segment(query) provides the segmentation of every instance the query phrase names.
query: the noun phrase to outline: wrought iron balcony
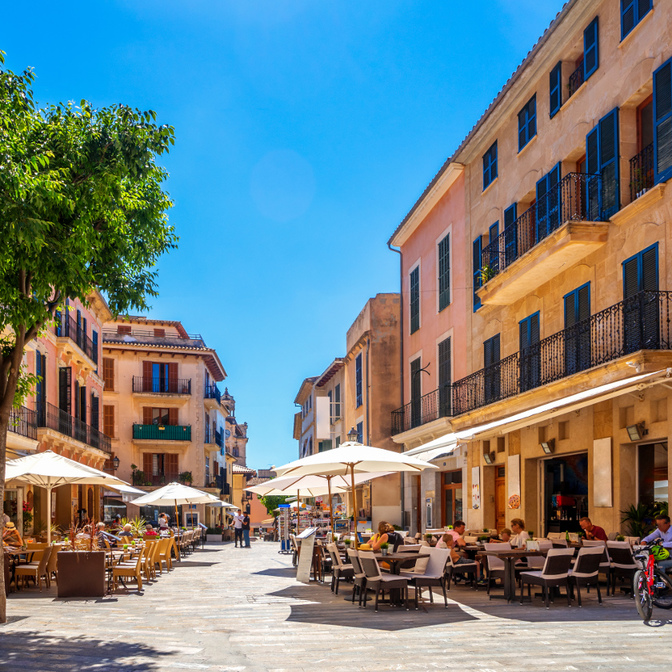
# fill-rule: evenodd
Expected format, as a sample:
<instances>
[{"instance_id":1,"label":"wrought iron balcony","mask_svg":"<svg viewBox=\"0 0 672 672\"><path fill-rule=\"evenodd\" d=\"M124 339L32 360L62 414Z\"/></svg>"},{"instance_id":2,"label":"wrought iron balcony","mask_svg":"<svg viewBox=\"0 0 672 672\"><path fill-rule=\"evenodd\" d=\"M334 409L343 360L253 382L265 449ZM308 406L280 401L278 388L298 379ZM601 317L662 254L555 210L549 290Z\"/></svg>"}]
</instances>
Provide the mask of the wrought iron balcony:
<instances>
[{"instance_id":1,"label":"wrought iron balcony","mask_svg":"<svg viewBox=\"0 0 672 672\"><path fill-rule=\"evenodd\" d=\"M191 394L191 379L178 379L151 377L133 376L133 393L179 394Z\"/></svg>"},{"instance_id":2,"label":"wrought iron balcony","mask_svg":"<svg viewBox=\"0 0 672 672\"><path fill-rule=\"evenodd\" d=\"M638 198L654 186L654 159L653 144L650 144L630 160L630 196L631 202Z\"/></svg>"},{"instance_id":3,"label":"wrought iron balcony","mask_svg":"<svg viewBox=\"0 0 672 672\"><path fill-rule=\"evenodd\" d=\"M64 316L61 312L57 312L54 328L54 332L57 337L66 337L74 341L81 350L97 365L98 363L98 347L95 345L90 337L86 335L82 325L80 325L69 315Z\"/></svg>"},{"instance_id":4,"label":"wrought iron balcony","mask_svg":"<svg viewBox=\"0 0 672 672\"><path fill-rule=\"evenodd\" d=\"M568 97L572 97L584 82L584 64L583 59L579 65L571 74L569 78L568 85Z\"/></svg>"},{"instance_id":5,"label":"wrought iron balcony","mask_svg":"<svg viewBox=\"0 0 672 672\"><path fill-rule=\"evenodd\" d=\"M595 314L571 327L550 336L522 351L515 353L440 390L436 390L392 412L393 433L397 434L440 418L459 415L517 395L614 360L640 350L672 350L672 292L644 291Z\"/></svg>"},{"instance_id":6,"label":"wrought iron balcony","mask_svg":"<svg viewBox=\"0 0 672 672\"><path fill-rule=\"evenodd\" d=\"M109 437L94 427L85 423L50 403L36 405L36 412L37 426L41 428L48 428L105 452L111 454L111 441Z\"/></svg>"},{"instance_id":7,"label":"wrought iron balcony","mask_svg":"<svg viewBox=\"0 0 672 672\"><path fill-rule=\"evenodd\" d=\"M151 424L147 425L141 424L133 424L133 439L143 439L173 441L191 441L191 426L171 425L161 425Z\"/></svg>"},{"instance_id":8,"label":"wrought iron balcony","mask_svg":"<svg viewBox=\"0 0 672 672\"><path fill-rule=\"evenodd\" d=\"M215 399L219 404L221 401L221 393L216 385L212 384L213 385L205 385L204 392L204 399Z\"/></svg>"},{"instance_id":9,"label":"wrought iron balcony","mask_svg":"<svg viewBox=\"0 0 672 672\"><path fill-rule=\"evenodd\" d=\"M23 406L19 408L12 408L10 412L8 429L10 431L33 440L37 440L37 413Z\"/></svg>"},{"instance_id":10,"label":"wrought iron balcony","mask_svg":"<svg viewBox=\"0 0 672 672\"><path fill-rule=\"evenodd\" d=\"M504 270L565 223L571 221L605 221L602 206L602 176L579 173L569 173L553 187L530 208L521 215L482 250L482 266L476 273L480 285L484 284Z\"/></svg>"}]
</instances>

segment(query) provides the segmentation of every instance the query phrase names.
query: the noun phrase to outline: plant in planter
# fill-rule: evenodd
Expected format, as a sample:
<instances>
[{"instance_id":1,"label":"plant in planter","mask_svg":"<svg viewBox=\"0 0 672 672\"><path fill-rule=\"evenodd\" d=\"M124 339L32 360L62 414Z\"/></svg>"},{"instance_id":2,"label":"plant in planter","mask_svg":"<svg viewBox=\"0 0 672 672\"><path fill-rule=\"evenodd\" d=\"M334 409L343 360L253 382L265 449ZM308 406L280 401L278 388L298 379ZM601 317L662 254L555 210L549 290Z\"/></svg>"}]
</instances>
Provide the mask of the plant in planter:
<instances>
[{"instance_id":1,"label":"plant in planter","mask_svg":"<svg viewBox=\"0 0 672 672\"><path fill-rule=\"evenodd\" d=\"M386 542L384 542L380 544L381 554L384 556L386 556L388 552L389 546L390 545Z\"/></svg>"},{"instance_id":2,"label":"plant in planter","mask_svg":"<svg viewBox=\"0 0 672 672\"><path fill-rule=\"evenodd\" d=\"M180 482L189 485L191 485L193 481L193 477L191 471L184 471L179 474L178 479Z\"/></svg>"},{"instance_id":3,"label":"plant in planter","mask_svg":"<svg viewBox=\"0 0 672 672\"><path fill-rule=\"evenodd\" d=\"M616 541L625 541L625 539L624 535L619 534L616 538Z\"/></svg>"},{"instance_id":4,"label":"plant in planter","mask_svg":"<svg viewBox=\"0 0 672 672\"><path fill-rule=\"evenodd\" d=\"M347 538L343 540L345 541L343 542L346 547L349 547L351 543L351 539Z\"/></svg>"},{"instance_id":5,"label":"plant in planter","mask_svg":"<svg viewBox=\"0 0 672 672\"><path fill-rule=\"evenodd\" d=\"M528 532L529 536L530 539L534 539L534 532L533 530L529 530Z\"/></svg>"},{"instance_id":6,"label":"plant in planter","mask_svg":"<svg viewBox=\"0 0 672 672\"><path fill-rule=\"evenodd\" d=\"M478 272L478 276L482 286L484 285L497 274L495 269L488 263L486 263L480 268Z\"/></svg>"},{"instance_id":7,"label":"plant in planter","mask_svg":"<svg viewBox=\"0 0 672 672\"><path fill-rule=\"evenodd\" d=\"M432 534L428 533L427 533L423 536L425 536L425 540L428 541L428 542L432 540L433 536Z\"/></svg>"}]
</instances>

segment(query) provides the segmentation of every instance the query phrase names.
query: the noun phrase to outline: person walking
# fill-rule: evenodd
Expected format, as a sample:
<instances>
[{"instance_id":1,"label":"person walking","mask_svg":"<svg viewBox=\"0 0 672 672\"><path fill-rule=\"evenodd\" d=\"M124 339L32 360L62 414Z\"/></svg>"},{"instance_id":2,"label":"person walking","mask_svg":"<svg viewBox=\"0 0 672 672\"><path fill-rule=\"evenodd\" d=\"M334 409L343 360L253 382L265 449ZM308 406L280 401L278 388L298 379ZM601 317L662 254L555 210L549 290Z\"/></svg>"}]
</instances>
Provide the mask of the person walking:
<instances>
[{"instance_id":1,"label":"person walking","mask_svg":"<svg viewBox=\"0 0 672 672\"><path fill-rule=\"evenodd\" d=\"M242 520L242 530L245 544L244 544L246 548L250 548L250 521L249 514L245 513Z\"/></svg>"},{"instance_id":2,"label":"person walking","mask_svg":"<svg viewBox=\"0 0 672 672\"><path fill-rule=\"evenodd\" d=\"M234 546L238 548L239 542L241 548L243 545L243 516L240 510L237 510L233 518L234 528Z\"/></svg>"}]
</instances>

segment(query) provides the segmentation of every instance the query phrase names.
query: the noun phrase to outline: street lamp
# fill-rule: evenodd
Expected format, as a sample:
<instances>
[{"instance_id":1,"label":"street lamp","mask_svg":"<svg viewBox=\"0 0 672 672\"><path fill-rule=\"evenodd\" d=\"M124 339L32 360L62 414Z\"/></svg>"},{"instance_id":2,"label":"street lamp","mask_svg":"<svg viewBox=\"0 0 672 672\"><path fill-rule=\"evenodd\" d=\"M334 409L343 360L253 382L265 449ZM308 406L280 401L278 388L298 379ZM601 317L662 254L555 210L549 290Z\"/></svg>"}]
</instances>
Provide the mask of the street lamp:
<instances>
[{"instance_id":1,"label":"street lamp","mask_svg":"<svg viewBox=\"0 0 672 672\"><path fill-rule=\"evenodd\" d=\"M350 431L347 433L347 437L348 441L352 442L356 442L358 438L358 433L357 431L353 426Z\"/></svg>"},{"instance_id":2,"label":"street lamp","mask_svg":"<svg viewBox=\"0 0 672 672\"><path fill-rule=\"evenodd\" d=\"M111 459L112 464L112 468L114 472L115 471L119 468L120 461L119 458L115 455L115 457Z\"/></svg>"}]
</instances>

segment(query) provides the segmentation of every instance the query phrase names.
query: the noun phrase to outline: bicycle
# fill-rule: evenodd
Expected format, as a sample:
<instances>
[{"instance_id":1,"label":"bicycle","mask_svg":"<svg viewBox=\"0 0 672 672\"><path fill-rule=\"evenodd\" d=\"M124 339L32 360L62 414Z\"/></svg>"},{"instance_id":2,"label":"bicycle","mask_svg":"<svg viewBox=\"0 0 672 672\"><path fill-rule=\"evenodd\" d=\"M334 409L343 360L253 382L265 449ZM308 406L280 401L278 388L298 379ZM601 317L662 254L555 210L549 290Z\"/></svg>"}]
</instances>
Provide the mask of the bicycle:
<instances>
[{"instance_id":1,"label":"bicycle","mask_svg":"<svg viewBox=\"0 0 672 672\"><path fill-rule=\"evenodd\" d=\"M660 608L667 609L672 608L672 582L666 573L657 566L654 556L653 547L659 545L663 540L657 539L638 550L634 558L642 564L643 568L636 571L633 580L633 593L637 610L645 623L651 619L654 605Z\"/></svg>"}]
</instances>

